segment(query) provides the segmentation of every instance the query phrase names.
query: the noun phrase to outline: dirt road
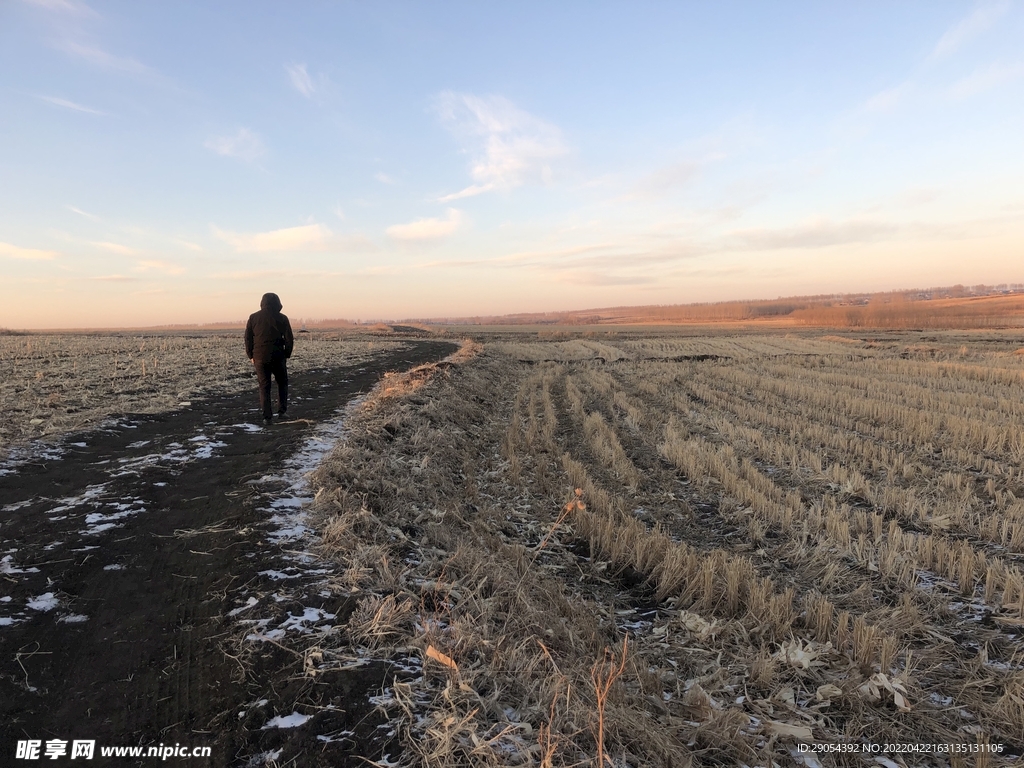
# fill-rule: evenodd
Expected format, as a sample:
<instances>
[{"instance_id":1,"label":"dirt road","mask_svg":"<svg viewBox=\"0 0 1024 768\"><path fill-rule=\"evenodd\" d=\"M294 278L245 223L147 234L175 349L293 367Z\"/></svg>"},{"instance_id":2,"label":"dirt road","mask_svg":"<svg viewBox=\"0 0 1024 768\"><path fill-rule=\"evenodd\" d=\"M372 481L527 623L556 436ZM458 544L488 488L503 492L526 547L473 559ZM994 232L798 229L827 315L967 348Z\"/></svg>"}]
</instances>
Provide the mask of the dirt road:
<instances>
[{"instance_id":1,"label":"dirt road","mask_svg":"<svg viewBox=\"0 0 1024 768\"><path fill-rule=\"evenodd\" d=\"M104 428L73 436L20 462L0 468L0 765L28 765L15 757L18 741L38 740L45 764L71 764L72 740L96 740L93 764L155 765L159 757L101 757L101 746L210 747L210 757L167 760L181 765L363 765L387 752L390 739L368 699L389 673L386 668L370 666L311 682L295 675L295 658L272 642L249 641L244 664L239 656L239 622L249 620L261 631L269 625L247 618L247 610L268 595L300 631L313 631L341 621L349 607L326 595L317 606L290 604L294 597L278 586L300 576L293 551L298 536L282 516L302 503L292 494L275 499L290 483L285 466L294 474L316 453L316 430L357 394L368 391L383 373L441 358L455 349L450 343L417 341L359 368L312 372L293 379L292 420L262 427L253 391L198 400L172 413L124 418ZM67 741L67 754L50 761L44 752L57 740Z\"/></svg>"}]
</instances>

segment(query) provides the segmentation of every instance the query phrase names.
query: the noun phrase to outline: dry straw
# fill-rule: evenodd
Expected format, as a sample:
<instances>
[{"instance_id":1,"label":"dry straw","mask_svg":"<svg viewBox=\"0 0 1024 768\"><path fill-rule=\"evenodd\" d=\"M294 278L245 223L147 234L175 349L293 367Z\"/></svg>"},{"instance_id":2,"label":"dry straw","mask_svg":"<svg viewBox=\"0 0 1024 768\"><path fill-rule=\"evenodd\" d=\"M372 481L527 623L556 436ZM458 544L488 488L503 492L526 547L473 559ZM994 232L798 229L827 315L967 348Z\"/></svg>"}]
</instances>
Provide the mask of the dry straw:
<instances>
[{"instance_id":1,"label":"dry straw","mask_svg":"<svg viewBox=\"0 0 1024 768\"><path fill-rule=\"evenodd\" d=\"M790 764L796 742L1019 743L1024 736L1024 669L1016 640L1024 599L1019 557L1022 397L1024 361L994 335L985 353L960 354L965 339L952 334L937 342L901 339L883 345L806 337L647 337L484 342L455 363L391 378L352 419L347 439L315 474L325 556L337 563L338 583L359 605L337 647L318 647L310 665L328 664L351 643L371 657L411 655L423 663L423 675L389 681L389 715L401 725L408 763L426 766L526 765L567 766ZM981 764L1009 764L1005 755L985 753Z\"/></svg>"}]
</instances>

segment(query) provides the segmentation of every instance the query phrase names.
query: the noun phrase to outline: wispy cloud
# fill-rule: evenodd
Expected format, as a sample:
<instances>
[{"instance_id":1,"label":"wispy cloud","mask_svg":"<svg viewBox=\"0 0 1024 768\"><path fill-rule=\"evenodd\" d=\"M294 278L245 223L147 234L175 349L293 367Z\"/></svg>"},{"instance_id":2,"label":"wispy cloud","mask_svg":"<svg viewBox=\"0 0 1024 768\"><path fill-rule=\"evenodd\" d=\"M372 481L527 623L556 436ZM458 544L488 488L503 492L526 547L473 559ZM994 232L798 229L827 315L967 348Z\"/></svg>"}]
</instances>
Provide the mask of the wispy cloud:
<instances>
[{"instance_id":1,"label":"wispy cloud","mask_svg":"<svg viewBox=\"0 0 1024 768\"><path fill-rule=\"evenodd\" d=\"M964 45L977 37L987 30L1002 16L1009 10L1011 5L1008 0L1000 0L996 2L982 3L964 18L949 28L938 41L930 55L930 60L938 60L952 55Z\"/></svg>"},{"instance_id":2,"label":"wispy cloud","mask_svg":"<svg viewBox=\"0 0 1024 768\"><path fill-rule=\"evenodd\" d=\"M25 0L28 4L43 8L52 11L66 13L79 16L97 16L96 12L86 4L77 0Z\"/></svg>"},{"instance_id":3,"label":"wispy cloud","mask_svg":"<svg viewBox=\"0 0 1024 768\"><path fill-rule=\"evenodd\" d=\"M844 221L835 221L828 219L816 219L803 224L790 227L770 228L754 228L735 231L724 238L724 243L736 249L751 250L811 249L854 243L871 242L889 238L898 233L899 227L894 223L867 219L852 219Z\"/></svg>"},{"instance_id":4,"label":"wispy cloud","mask_svg":"<svg viewBox=\"0 0 1024 768\"><path fill-rule=\"evenodd\" d=\"M908 189L895 197L893 201L895 205L906 207L914 207L924 205L932 202L938 199L942 194L941 188L925 187L916 187Z\"/></svg>"},{"instance_id":5,"label":"wispy cloud","mask_svg":"<svg viewBox=\"0 0 1024 768\"><path fill-rule=\"evenodd\" d=\"M406 224L393 225L386 230L388 236L395 239L405 241L429 241L441 239L455 233L459 228L463 220L461 212L451 207L447 212L446 218L422 218Z\"/></svg>"},{"instance_id":6,"label":"wispy cloud","mask_svg":"<svg viewBox=\"0 0 1024 768\"><path fill-rule=\"evenodd\" d=\"M651 197L664 195L688 183L696 177L700 169L700 164L690 161L684 161L671 165L649 174L638 181L634 186L634 194L643 197Z\"/></svg>"},{"instance_id":7,"label":"wispy cloud","mask_svg":"<svg viewBox=\"0 0 1024 768\"><path fill-rule=\"evenodd\" d=\"M571 269L567 270L552 270L551 279L561 283L599 287L636 286L653 284L659 281L660 276L636 274L627 274L604 271Z\"/></svg>"},{"instance_id":8,"label":"wispy cloud","mask_svg":"<svg viewBox=\"0 0 1024 768\"><path fill-rule=\"evenodd\" d=\"M76 207L71 205L65 206L71 211L79 215L89 219L97 222L101 221L100 217L90 213L84 211Z\"/></svg>"},{"instance_id":9,"label":"wispy cloud","mask_svg":"<svg viewBox=\"0 0 1024 768\"><path fill-rule=\"evenodd\" d=\"M137 255L141 252L136 249L116 243L104 241L100 242L92 242L91 244L106 251L120 255L129 256Z\"/></svg>"},{"instance_id":10,"label":"wispy cloud","mask_svg":"<svg viewBox=\"0 0 1024 768\"><path fill-rule=\"evenodd\" d=\"M372 267L355 271L331 270L262 270L238 271L212 274L211 277L217 279L244 280L294 279L306 280L315 279L327 279L340 277L351 279L373 275L377 268ZM387 271L388 275L399 273Z\"/></svg>"},{"instance_id":11,"label":"wispy cloud","mask_svg":"<svg viewBox=\"0 0 1024 768\"><path fill-rule=\"evenodd\" d=\"M103 116L109 113L89 107L61 98L40 95L36 97L41 100L60 107L71 110L85 113Z\"/></svg>"},{"instance_id":12,"label":"wispy cloud","mask_svg":"<svg viewBox=\"0 0 1024 768\"><path fill-rule=\"evenodd\" d=\"M193 242L181 239L175 239L173 242L191 251L197 252L201 252L204 250L202 246Z\"/></svg>"},{"instance_id":13,"label":"wispy cloud","mask_svg":"<svg viewBox=\"0 0 1024 768\"><path fill-rule=\"evenodd\" d=\"M994 63L985 68L981 68L953 83L949 90L949 95L955 99L963 99L994 88L1024 76L1024 61L1013 64Z\"/></svg>"},{"instance_id":14,"label":"wispy cloud","mask_svg":"<svg viewBox=\"0 0 1024 768\"><path fill-rule=\"evenodd\" d=\"M184 273L185 269L179 265L167 262L156 260L142 260L137 262L136 267L138 271L157 271L166 275L179 275Z\"/></svg>"},{"instance_id":15,"label":"wispy cloud","mask_svg":"<svg viewBox=\"0 0 1024 768\"><path fill-rule=\"evenodd\" d=\"M284 65L293 86L300 93L307 98L311 98L316 88L307 70L307 64L290 63Z\"/></svg>"},{"instance_id":16,"label":"wispy cloud","mask_svg":"<svg viewBox=\"0 0 1024 768\"><path fill-rule=\"evenodd\" d=\"M462 199L475 196L483 193L491 191L497 188L495 184L475 184L464 188L457 192L441 196L437 201L443 203L453 202Z\"/></svg>"},{"instance_id":17,"label":"wispy cloud","mask_svg":"<svg viewBox=\"0 0 1024 768\"><path fill-rule=\"evenodd\" d=\"M435 260L418 264L418 268L433 269L480 267L518 267L561 259L613 248L614 244L590 244L557 249L524 251L487 258L467 259L453 259Z\"/></svg>"},{"instance_id":18,"label":"wispy cloud","mask_svg":"<svg viewBox=\"0 0 1024 768\"><path fill-rule=\"evenodd\" d=\"M93 281L110 282L136 282L140 280L140 278L131 276L127 276L119 274L114 274L110 275L106 275L90 277L86 279Z\"/></svg>"},{"instance_id":19,"label":"wispy cloud","mask_svg":"<svg viewBox=\"0 0 1024 768\"><path fill-rule=\"evenodd\" d=\"M518 275L528 272L544 283L554 282L596 288L660 285L672 266L707 251L685 244L659 245L652 249L640 238L627 238L626 240L603 242L569 247L517 252L489 258L435 261L416 265L421 269L461 269L509 271Z\"/></svg>"},{"instance_id":20,"label":"wispy cloud","mask_svg":"<svg viewBox=\"0 0 1024 768\"><path fill-rule=\"evenodd\" d=\"M82 59L97 67L108 70L136 76L146 76L156 74L153 69L131 57L115 55L95 45L67 39L57 42L56 47L65 52Z\"/></svg>"},{"instance_id":21,"label":"wispy cloud","mask_svg":"<svg viewBox=\"0 0 1024 768\"><path fill-rule=\"evenodd\" d=\"M233 247L239 252L323 252L346 253L364 252L377 250L377 246L361 235L338 236L322 223L299 226L255 233L241 233L222 230L215 226L211 227L214 236Z\"/></svg>"},{"instance_id":22,"label":"wispy cloud","mask_svg":"<svg viewBox=\"0 0 1024 768\"><path fill-rule=\"evenodd\" d=\"M239 271L214 274L210 276L215 279L246 280L268 279L272 278L276 279L281 278L296 277L294 273L281 270L253 270L251 271Z\"/></svg>"},{"instance_id":23,"label":"wispy cloud","mask_svg":"<svg viewBox=\"0 0 1024 768\"><path fill-rule=\"evenodd\" d=\"M897 85L883 90L870 97L864 104L863 108L869 112L884 112L892 110L902 102L912 90L914 86L914 79L909 79Z\"/></svg>"},{"instance_id":24,"label":"wispy cloud","mask_svg":"<svg viewBox=\"0 0 1024 768\"><path fill-rule=\"evenodd\" d=\"M25 248L4 242L0 242L0 257L23 260L51 260L60 254L53 251Z\"/></svg>"},{"instance_id":25,"label":"wispy cloud","mask_svg":"<svg viewBox=\"0 0 1024 768\"><path fill-rule=\"evenodd\" d=\"M481 97L466 93L444 92L437 100L437 109L442 121L463 144L464 150L472 156L471 175L474 183L457 192L441 197L440 202L447 202L495 190L507 190L531 181L549 182L552 176L552 162L567 153L560 129L518 108L505 98L498 96Z\"/></svg>"},{"instance_id":26,"label":"wispy cloud","mask_svg":"<svg viewBox=\"0 0 1024 768\"><path fill-rule=\"evenodd\" d=\"M240 128L238 132L232 135L209 138L204 144L206 148L220 155L240 159L250 163L266 153L266 148L260 136L247 128Z\"/></svg>"},{"instance_id":27,"label":"wispy cloud","mask_svg":"<svg viewBox=\"0 0 1024 768\"><path fill-rule=\"evenodd\" d=\"M378 181L384 184L393 185L396 183L394 179L382 172L379 172L375 174L374 178Z\"/></svg>"},{"instance_id":28,"label":"wispy cloud","mask_svg":"<svg viewBox=\"0 0 1024 768\"><path fill-rule=\"evenodd\" d=\"M971 13L947 29L938 41L931 52L909 77L896 85L879 91L864 102L861 108L866 112L878 113L891 111L906 101L918 88L927 71L935 66L938 62L951 56L967 43L981 35L996 23L1011 7L1009 0L999 0L978 5ZM1004 79L1004 73L987 72L977 72L955 84L950 91L952 98L959 98L990 87ZM988 84L995 77L995 82Z\"/></svg>"},{"instance_id":29,"label":"wispy cloud","mask_svg":"<svg viewBox=\"0 0 1024 768\"><path fill-rule=\"evenodd\" d=\"M328 228L320 223L296 227L286 228L259 233L240 233L224 231L213 226L213 233L219 239L231 245L239 252L256 252L314 250L322 249L332 234Z\"/></svg>"},{"instance_id":30,"label":"wispy cloud","mask_svg":"<svg viewBox=\"0 0 1024 768\"><path fill-rule=\"evenodd\" d=\"M763 252L797 249L809 250L892 240L911 230L920 234L936 234L918 225L904 225L880 219L862 217L840 220L817 218L787 226L735 229L706 238L696 238L684 232L653 230L570 247L520 251L487 258L437 260L416 265L418 269L527 270L559 279L576 280L589 285L640 285L660 279L685 264L700 264L707 258L726 253ZM949 236L949 231L943 230L943 236Z\"/></svg>"}]
</instances>

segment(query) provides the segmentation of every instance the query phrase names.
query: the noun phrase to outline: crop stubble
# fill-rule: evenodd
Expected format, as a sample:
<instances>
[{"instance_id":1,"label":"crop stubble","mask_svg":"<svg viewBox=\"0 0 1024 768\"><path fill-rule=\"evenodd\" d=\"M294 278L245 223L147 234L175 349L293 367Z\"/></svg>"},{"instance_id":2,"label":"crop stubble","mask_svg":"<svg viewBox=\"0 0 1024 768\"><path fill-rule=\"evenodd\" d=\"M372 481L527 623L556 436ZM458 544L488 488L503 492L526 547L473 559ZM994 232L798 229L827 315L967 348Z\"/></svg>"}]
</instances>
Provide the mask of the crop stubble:
<instances>
[{"instance_id":1,"label":"crop stubble","mask_svg":"<svg viewBox=\"0 0 1024 768\"><path fill-rule=\"evenodd\" d=\"M1024 576L1024 361L1014 337L986 334L842 336L608 336L544 340L535 335L482 337L451 363L389 378L349 421L348 436L315 474L321 553L338 567L330 589L358 601L346 626L297 650L303 675L347 665L357 656L398 660L424 672L398 675L379 699L403 730L408 761L428 766L592 764L599 753L614 765L790 765L798 742L1005 745L1006 753L889 756L906 765L998 765L1011 763L1024 741ZM253 385L237 335L0 337L0 361L15 393L11 415L0 428L3 442L56 433L121 412L168 408L202 390ZM354 361L389 343L317 333L301 339L292 371ZM878 764L856 754L819 755L821 765Z\"/></svg>"},{"instance_id":2,"label":"crop stubble","mask_svg":"<svg viewBox=\"0 0 1024 768\"><path fill-rule=\"evenodd\" d=\"M0 377L5 383L5 414L0 423L0 458L15 443L84 428L112 416L170 410L193 397L255 386L253 369L245 354L240 331L232 333L138 333L0 335ZM299 335L289 370L297 375L307 370L355 364L396 345L392 342L359 334L317 331Z\"/></svg>"},{"instance_id":3,"label":"crop stubble","mask_svg":"<svg viewBox=\"0 0 1024 768\"><path fill-rule=\"evenodd\" d=\"M424 675L397 676L380 701L404 728L409 760L422 765L590 765L600 753L613 765L793 765L798 742L951 744L976 750L999 743L1006 751L889 757L907 765L1000 765L1014 760L1024 741L1022 534L1024 363L1010 337L947 334L929 339L904 335L873 341L850 337L735 336L703 339L629 336L562 340L486 338L459 362L384 390L351 418L349 437L314 475L324 554L339 566L335 589L361 601L344 632L316 647L320 664L340 663L356 645L378 658L421 658ZM819 755L821 765L878 764L857 754Z\"/></svg>"}]
</instances>

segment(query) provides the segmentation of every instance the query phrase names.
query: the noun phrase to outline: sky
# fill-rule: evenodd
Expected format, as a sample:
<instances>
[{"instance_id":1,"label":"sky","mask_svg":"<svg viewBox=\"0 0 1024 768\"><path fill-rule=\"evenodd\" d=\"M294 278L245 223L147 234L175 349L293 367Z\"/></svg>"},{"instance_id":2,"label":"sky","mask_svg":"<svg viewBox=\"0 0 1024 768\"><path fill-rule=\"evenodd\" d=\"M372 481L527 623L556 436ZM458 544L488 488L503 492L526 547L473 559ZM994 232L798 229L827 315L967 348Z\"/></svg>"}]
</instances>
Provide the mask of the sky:
<instances>
[{"instance_id":1,"label":"sky","mask_svg":"<svg viewBox=\"0 0 1024 768\"><path fill-rule=\"evenodd\" d=\"M292 320L450 317L1024 281L1024 2L512 2L111 2L72 0L0 0L0 328L79 328L235 321L256 310L263 292L277 292Z\"/></svg>"}]
</instances>

